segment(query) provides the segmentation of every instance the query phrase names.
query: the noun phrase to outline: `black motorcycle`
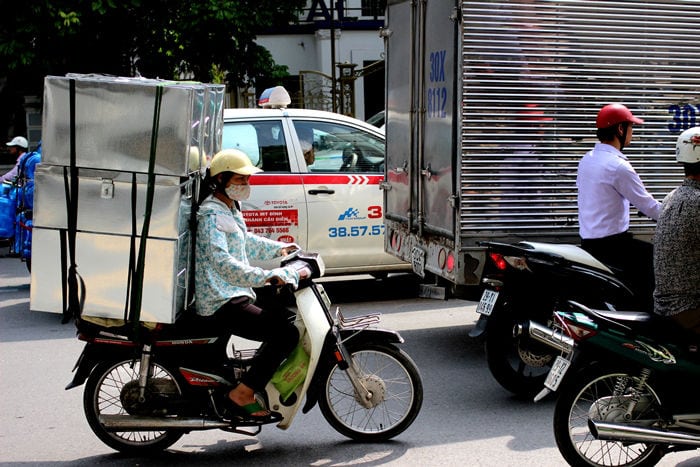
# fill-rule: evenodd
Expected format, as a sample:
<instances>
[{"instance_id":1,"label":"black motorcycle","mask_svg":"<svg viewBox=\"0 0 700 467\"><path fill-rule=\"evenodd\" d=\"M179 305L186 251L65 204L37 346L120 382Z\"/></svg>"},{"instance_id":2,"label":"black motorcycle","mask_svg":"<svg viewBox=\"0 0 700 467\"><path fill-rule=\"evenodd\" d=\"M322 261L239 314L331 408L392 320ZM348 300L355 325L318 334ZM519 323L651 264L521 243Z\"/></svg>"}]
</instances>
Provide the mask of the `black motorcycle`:
<instances>
[{"instance_id":1,"label":"black motorcycle","mask_svg":"<svg viewBox=\"0 0 700 467\"><path fill-rule=\"evenodd\" d=\"M551 348L529 340L522 339L513 333L514 325L530 319L546 326L554 311L572 299L610 309L624 309L635 305L637 301L634 293L616 277L614 272L584 250L574 245L527 242L512 244L485 242L480 245L487 247L487 263L484 270L482 283L484 288L477 310L480 317L470 336L485 335L485 350L488 366L496 381L506 389L518 396L531 397L539 391L555 357Z\"/></svg>"},{"instance_id":2,"label":"black motorcycle","mask_svg":"<svg viewBox=\"0 0 700 467\"><path fill-rule=\"evenodd\" d=\"M520 334L552 348L558 355L544 384L545 388L539 396L559 390L553 421L556 443L563 457L571 466L653 466L667 453L700 448L700 400L697 396L700 385L700 338L682 328L667 318L644 312L612 312L608 310L595 310L577 303L570 303L570 310L555 312L553 326L547 327L531 321L517 326Z\"/></svg>"}]
</instances>

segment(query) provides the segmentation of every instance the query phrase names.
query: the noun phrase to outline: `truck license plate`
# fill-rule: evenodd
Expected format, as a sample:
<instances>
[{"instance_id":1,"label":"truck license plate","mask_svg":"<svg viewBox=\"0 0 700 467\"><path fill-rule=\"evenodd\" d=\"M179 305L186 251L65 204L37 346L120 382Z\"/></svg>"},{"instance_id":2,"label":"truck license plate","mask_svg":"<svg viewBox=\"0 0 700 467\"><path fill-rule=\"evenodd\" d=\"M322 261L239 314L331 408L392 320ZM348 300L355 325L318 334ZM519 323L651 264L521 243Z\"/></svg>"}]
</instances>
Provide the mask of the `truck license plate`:
<instances>
[{"instance_id":1,"label":"truck license plate","mask_svg":"<svg viewBox=\"0 0 700 467\"><path fill-rule=\"evenodd\" d=\"M551 368L547 377L544 384L545 387L553 391L557 390L570 366L570 361L560 356L557 356L554 363Z\"/></svg>"},{"instance_id":2,"label":"truck license plate","mask_svg":"<svg viewBox=\"0 0 700 467\"><path fill-rule=\"evenodd\" d=\"M425 253L422 249L417 247L412 247L412 268L415 273L421 277L425 277L425 271L424 273L425 263Z\"/></svg>"},{"instance_id":3,"label":"truck license plate","mask_svg":"<svg viewBox=\"0 0 700 467\"><path fill-rule=\"evenodd\" d=\"M499 292L489 289L485 289L476 310L477 313L485 315L490 316L495 306L499 293Z\"/></svg>"}]
</instances>

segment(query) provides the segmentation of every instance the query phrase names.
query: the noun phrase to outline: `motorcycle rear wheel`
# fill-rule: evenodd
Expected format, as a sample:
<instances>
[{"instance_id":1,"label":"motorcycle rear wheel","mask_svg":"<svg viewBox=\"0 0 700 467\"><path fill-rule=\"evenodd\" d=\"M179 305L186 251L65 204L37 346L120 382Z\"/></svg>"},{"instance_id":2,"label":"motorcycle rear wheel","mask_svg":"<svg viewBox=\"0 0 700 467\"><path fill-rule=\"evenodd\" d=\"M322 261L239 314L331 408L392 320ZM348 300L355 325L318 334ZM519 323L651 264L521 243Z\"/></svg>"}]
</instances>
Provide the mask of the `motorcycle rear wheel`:
<instances>
[{"instance_id":1,"label":"motorcycle rear wheel","mask_svg":"<svg viewBox=\"0 0 700 467\"><path fill-rule=\"evenodd\" d=\"M609 371L595 365L570 380L560 391L560 395L555 407L553 424L556 443L564 459L572 466L589 466L642 467L656 465L665 453L662 445L641 443L623 442L595 439L589 429L588 424L589 417L593 415L607 422L623 422L625 395L629 394L631 388L640 384L639 378L624 371ZM643 396L649 404L638 405L644 411L633 411L631 421L642 419L658 419L661 412L661 402L655 390L647 381L643 386Z\"/></svg>"},{"instance_id":2,"label":"motorcycle rear wheel","mask_svg":"<svg viewBox=\"0 0 700 467\"><path fill-rule=\"evenodd\" d=\"M495 380L504 388L518 397L530 398L541 390L554 358L553 350L513 335L513 329L519 319L513 311L508 306L504 305L494 310L487 323L485 338L485 351L488 367Z\"/></svg>"},{"instance_id":3,"label":"motorcycle rear wheel","mask_svg":"<svg viewBox=\"0 0 700 467\"><path fill-rule=\"evenodd\" d=\"M376 442L388 440L400 434L410 426L420 411L423 398L423 389L420 374L415 364L407 354L394 346L370 343L363 343L349 348L363 384L373 393L371 408L366 408L358 402L355 392L346 372L335 365L331 368L325 380L319 403L323 416L336 431L354 440L368 442Z\"/></svg>"},{"instance_id":4,"label":"motorcycle rear wheel","mask_svg":"<svg viewBox=\"0 0 700 467\"><path fill-rule=\"evenodd\" d=\"M90 427L99 439L110 447L120 452L130 455L147 455L165 450L176 442L183 436L184 432L175 430L153 431L136 431L116 432L108 431L100 421L100 415L125 415L129 414L123 403L126 384L138 381L140 364L131 360L123 361L102 363L93 370L86 383L83 402L85 414ZM152 377L174 385L179 395L181 390L172 372L158 364L154 364Z\"/></svg>"}]
</instances>

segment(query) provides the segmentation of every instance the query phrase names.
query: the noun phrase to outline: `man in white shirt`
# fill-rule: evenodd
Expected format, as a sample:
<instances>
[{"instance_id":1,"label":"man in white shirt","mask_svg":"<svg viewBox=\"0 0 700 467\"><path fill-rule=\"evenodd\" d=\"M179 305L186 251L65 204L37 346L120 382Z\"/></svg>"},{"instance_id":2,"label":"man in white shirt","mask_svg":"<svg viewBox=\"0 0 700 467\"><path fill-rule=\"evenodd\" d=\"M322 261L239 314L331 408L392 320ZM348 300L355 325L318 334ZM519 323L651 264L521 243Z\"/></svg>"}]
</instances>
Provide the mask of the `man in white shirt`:
<instances>
[{"instance_id":1,"label":"man in white shirt","mask_svg":"<svg viewBox=\"0 0 700 467\"><path fill-rule=\"evenodd\" d=\"M642 124L643 120L635 117L627 107L621 104L608 104L601 109L596 119L597 135L600 142L579 161L577 177L579 233L582 239L581 246L601 261L619 271L619 277L641 296L645 305L650 305L653 288L652 244L634 238L628 231L630 219L630 203L651 219L658 220L662 205L650 194L622 151L632 140L634 124Z\"/></svg>"}]
</instances>

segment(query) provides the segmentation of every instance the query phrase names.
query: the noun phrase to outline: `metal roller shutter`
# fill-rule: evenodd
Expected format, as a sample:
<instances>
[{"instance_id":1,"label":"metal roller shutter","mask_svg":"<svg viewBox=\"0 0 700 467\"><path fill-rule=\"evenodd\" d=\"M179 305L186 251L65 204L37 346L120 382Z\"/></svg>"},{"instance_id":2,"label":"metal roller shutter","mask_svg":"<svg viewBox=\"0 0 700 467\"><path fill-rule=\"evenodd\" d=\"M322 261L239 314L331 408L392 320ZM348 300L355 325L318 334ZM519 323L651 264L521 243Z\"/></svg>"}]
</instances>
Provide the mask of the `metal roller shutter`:
<instances>
[{"instance_id":1,"label":"metal roller shutter","mask_svg":"<svg viewBox=\"0 0 700 467\"><path fill-rule=\"evenodd\" d=\"M614 1L573 0L567 1L463 1L462 6L462 97L461 114L460 227L465 240L495 236L533 237L554 231L560 238L570 240L578 234L575 178L578 159L595 144L595 118L600 107L611 102L622 102L646 122L636 126L632 144L624 151L652 194L660 200L681 182L682 171L675 161L675 139L682 130L700 124L700 50L697 46L700 27L700 1ZM632 214L633 231L644 234L653 234L654 223Z\"/></svg>"}]
</instances>

